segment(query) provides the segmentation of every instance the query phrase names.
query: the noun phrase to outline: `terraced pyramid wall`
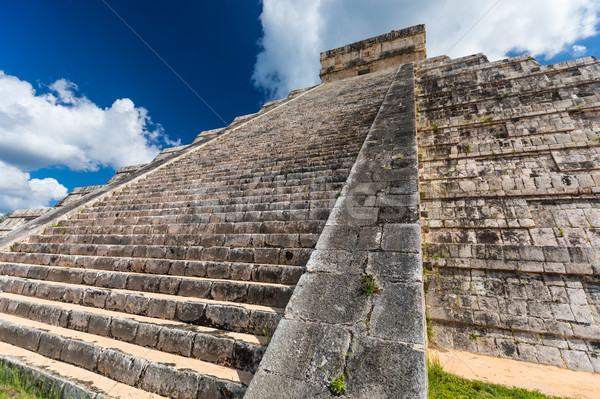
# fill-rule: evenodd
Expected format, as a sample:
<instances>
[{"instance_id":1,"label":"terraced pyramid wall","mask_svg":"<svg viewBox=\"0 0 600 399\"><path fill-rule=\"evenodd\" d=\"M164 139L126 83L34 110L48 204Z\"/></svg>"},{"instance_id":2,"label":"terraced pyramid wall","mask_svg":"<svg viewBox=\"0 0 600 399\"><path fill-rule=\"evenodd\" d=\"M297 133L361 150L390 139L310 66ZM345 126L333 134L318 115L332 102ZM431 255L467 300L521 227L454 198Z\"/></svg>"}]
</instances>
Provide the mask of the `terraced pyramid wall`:
<instances>
[{"instance_id":1,"label":"terraced pyramid wall","mask_svg":"<svg viewBox=\"0 0 600 399\"><path fill-rule=\"evenodd\" d=\"M543 67L528 55L490 63L482 54L454 60L439 57L417 64L417 98L419 117L420 182L426 280L427 312L433 323L433 341L445 347L580 370L600 372L600 196L599 148L600 126L600 63L591 57Z\"/></svg>"}]
</instances>

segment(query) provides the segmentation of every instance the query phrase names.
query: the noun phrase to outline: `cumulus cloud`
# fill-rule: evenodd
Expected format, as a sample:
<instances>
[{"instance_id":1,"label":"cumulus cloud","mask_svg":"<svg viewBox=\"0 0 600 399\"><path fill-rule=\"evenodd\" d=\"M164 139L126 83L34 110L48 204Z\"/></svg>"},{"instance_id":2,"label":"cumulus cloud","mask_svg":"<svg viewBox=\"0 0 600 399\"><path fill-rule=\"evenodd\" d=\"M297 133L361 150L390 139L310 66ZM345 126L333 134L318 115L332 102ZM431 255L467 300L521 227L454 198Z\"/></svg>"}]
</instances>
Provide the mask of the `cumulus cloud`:
<instances>
[{"instance_id":1,"label":"cumulus cloud","mask_svg":"<svg viewBox=\"0 0 600 399\"><path fill-rule=\"evenodd\" d=\"M67 192L67 188L60 184L57 180L52 178L38 179L31 179L29 173L24 172L15 167L0 161L0 212L4 213L10 211L17 209L36 208L47 206L50 201L54 200L58 200L66 196Z\"/></svg>"},{"instance_id":2,"label":"cumulus cloud","mask_svg":"<svg viewBox=\"0 0 600 399\"><path fill-rule=\"evenodd\" d=\"M49 85L45 93L37 93L30 83L0 71L0 212L26 207L47 205L49 201L64 197L67 189L54 179L31 179L28 172L47 167L60 166L76 171L94 171L102 167L119 168L123 166L147 162L154 158L163 146L179 145L179 141L175 142L169 139L160 125L153 125L146 109L136 106L129 98L118 99L109 107L101 108L79 92L76 84L62 78Z\"/></svg>"},{"instance_id":3,"label":"cumulus cloud","mask_svg":"<svg viewBox=\"0 0 600 399\"><path fill-rule=\"evenodd\" d=\"M166 136L160 126L153 125L146 109L137 106L129 99L117 99L110 107L100 108L86 97L78 94L76 84L61 78L49 86L50 92L38 95L31 84L14 76L7 75L0 70L0 159L28 171L50 166L61 165L77 171L93 171L102 166L115 168L150 161L160 150L161 144L178 145Z\"/></svg>"},{"instance_id":4,"label":"cumulus cloud","mask_svg":"<svg viewBox=\"0 0 600 399\"><path fill-rule=\"evenodd\" d=\"M263 11L260 17L263 28L262 49L257 58L252 79L255 85L264 91L269 99L284 97L291 90L318 83L319 57L320 52L393 30L423 23L427 25L428 56L446 55L457 57L483 52L492 60L503 58L511 51L526 52L541 58L550 58L562 52L576 50L572 47L576 41L595 35L600 9L600 0L500 0L464 0L459 2L452 0L423 0L418 2L406 0L374 0L366 2L362 0L263 0Z\"/></svg>"},{"instance_id":5,"label":"cumulus cloud","mask_svg":"<svg viewBox=\"0 0 600 399\"><path fill-rule=\"evenodd\" d=\"M574 57L581 57L585 55L587 51L587 47L582 45L573 45L572 49L572 53Z\"/></svg>"}]
</instances>

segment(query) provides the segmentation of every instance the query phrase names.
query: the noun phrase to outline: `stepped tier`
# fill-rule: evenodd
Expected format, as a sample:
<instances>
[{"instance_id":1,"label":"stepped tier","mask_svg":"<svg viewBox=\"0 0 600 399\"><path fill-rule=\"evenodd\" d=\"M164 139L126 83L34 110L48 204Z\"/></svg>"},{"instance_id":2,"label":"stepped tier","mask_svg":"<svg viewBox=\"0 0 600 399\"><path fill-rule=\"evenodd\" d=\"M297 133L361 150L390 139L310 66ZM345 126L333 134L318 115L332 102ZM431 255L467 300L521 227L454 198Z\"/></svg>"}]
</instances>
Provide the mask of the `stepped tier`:
<instances>
[{"instance_id":1,"label":"stepped tier","mask_svg":"<svg viewBox=\"0 0 600 399\"><path fill-rule=\"evenodd\" d=\"M427 312L433 323L433 339L440 346L581 370L600 372L599 284L600 270L600 177L598 160L600 123L600 63L591 57L543 67L528 55L489 63L482 54L455 60L443 59L424 61L417 69L417 97L419 116L420 182L425 265L428 270L426 286Z\"/></svg>"}]
</instances>

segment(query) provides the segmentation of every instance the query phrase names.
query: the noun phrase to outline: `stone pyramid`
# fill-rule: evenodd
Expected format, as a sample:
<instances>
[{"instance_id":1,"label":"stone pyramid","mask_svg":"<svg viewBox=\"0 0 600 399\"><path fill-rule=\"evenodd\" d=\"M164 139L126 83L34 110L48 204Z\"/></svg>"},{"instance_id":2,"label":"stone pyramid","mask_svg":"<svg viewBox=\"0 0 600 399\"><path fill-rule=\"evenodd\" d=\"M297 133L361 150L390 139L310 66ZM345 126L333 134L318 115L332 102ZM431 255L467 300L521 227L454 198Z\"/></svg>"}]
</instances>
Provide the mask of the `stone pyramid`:
<instances>
[{"instance_id":1,"label":"stone pyramid","mask_svg":"<svg viewBox=\"0 0 600 399\"><path fill-rule=\"evenodd\" d=\"M322 53L321 85L292 92L287 98L266 104L258 113L237 118L229 127L201 133L192 144L163 151L152 163L122 169L106 186L77 190L53 209L30 221L12 219L13 230L0 238L0 359L2 366L20 370L34 383L59 396L83 398L302 398L306 397L427 398L427 345L600 373L600 248L599 63L592 57L543 67L528 55L490 63L484 56L425 58L425 26L419 25Z\"/></svg>"}]
</instances>

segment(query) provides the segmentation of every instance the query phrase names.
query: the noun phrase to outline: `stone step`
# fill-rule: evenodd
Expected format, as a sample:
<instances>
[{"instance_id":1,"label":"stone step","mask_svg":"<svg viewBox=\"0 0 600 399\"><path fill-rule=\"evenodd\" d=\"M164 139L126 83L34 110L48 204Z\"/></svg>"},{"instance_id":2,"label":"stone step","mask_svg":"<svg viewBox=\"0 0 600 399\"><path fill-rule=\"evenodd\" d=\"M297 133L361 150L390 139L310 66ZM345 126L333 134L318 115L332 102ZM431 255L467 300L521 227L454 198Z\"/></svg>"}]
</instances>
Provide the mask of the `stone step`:
<instances>
[{"instance_id":1,"label":"stone step","mask_svg":"<svg viewBox=\"0 0 600 399\"><path fill-rule=\"evenodd\" d=\"M275 203L282 202L286 203L307 202L310 204L326 203L332 200L339 191L333 191L278 194L272 194L256 196L238 197L205 197L193 199L188 199L166 198L161 202L150 202L146 203L137 201L129 203L117 203L109 202L104 200L96 202L91 209L98 210L105 207L109 210L123 210L127 209L134 210L141 210L171 208L175 209L184 208L193 208L198 206L231 205L246 204L250 205ZM291 204L289 209L293 209L298 204ZM278 207L287 207L282 204L272 205Z\"/></svg>"},{"instance_id":2,"label":"stone step","mask_svg":"<svg viewBox=\"0 0 600 399\"><path fill-rule=\"evenodd\" d=\"M134 211L139 212L139 216L161 215L163 211L169 214L192 214L196 213L196 208L200 208L212 206L235 206L247 211L252 209L259 210L309 209L313 208L332 207L336 194L328 193L297 193L293 194L273 195L249 197L225 198L199 199L192 201L165 201L161 203L135 204L128 204L110 205L104 201L100 201L94 204L94 206L80 210L81 214L98 212L127 211ZM310 199L314 196L320 197L320 199ZM260 208L263 205L264 209ZM152 213L155 211L159 213Z\"/></svg>"},{"instance_id":3,"label":"stone step","mask_svg":"<svg viewBox=\"0 0 600 399\"><path fill-rule=\"evenodd\" d=\"M256 326L268 325L276 327L283 313L283 309L242 303L236 303L188 297L183 298L170 295L118 289L98 288L87 285L50 282L38 280L4 276L0 276L0 291L20 295L55 301L59 301L142 316L172 320L230 331L245 333L252 333L256 330Z\"/></svg>"},{"instance_id":4,"label":"stone step","mask_svg":"<svg viewBox=\"0 0 600 399\"><path fill-rule=\"evenodd\" d=\"M240 187L259 188L272 187L276 185L297 186L314 183L326 183L334 181L344 180L348 173L352 165L352 161L348 160L336 167L331 165L320 167L308 172L293 173L285 175L276 172L268 173L264 171L244 174L226 174L221 176L203 177L191 176L187 177L176 174L170 179L161 178L149 180L142 184L126 187L120 191L124 194L138 194L144 192L160 192L187 189L192 189L214 187Z\"/></svg>"},{"instance_id":5,"label":"stone step","mask_svg":"<svg viewBox=\"0 0 600 399\"><path fill-rule=\"evenodd\" d=\"M213 261L278 264L304 266L312 253L312 248L258 248L244 247L232 248L224 246L212 246L208 247L196 246L185 247L181 246L137 245L106 245L84 244L49 244L15 243L11 250L15 252L74 255L95 256L106 256L144 258L182 260Z\"/></svg>"},{"instance_id":6,"label":"stone step","mask_svg":"<svg viewBox=\"0 0 600 399\"><path fill-rule=\"evenodd\" d=\"M336 165L336 162L343 161L352 158L347 154L357 150L353 143L360 140L358 132L345 132L334 137L327 137L326 133L319 144L282 148L274 151L264 147L257 150L246 151L245 146L240 145L236 154L226 153L218 149L212 152L208 161L202 152L192 153L186 157L166 166L155 172L152 176L172 176L180 170L190 171L202 169L205 176L224 175L231 171L232 175L264 171L265 174L274 171L281 173L300 173L327 164Z\"/></svg>"},{"instance_id":7,"label":"stone step","mask_svg":"<svg viewBox=\"0 0 600 399\"><path fill-rule=\"evenodd\" d=\"M234 164L227 165L225 169L215 171L198 165L180 165L172 168L168 174L163 173L159 171L147 176L146 179L123 189L127 191L157 187L163 188L167 185L207 184L211 183L224 185L232 183L236 184L263 181L284 182L290 180L300 180L313 177L318 182L323 178L343 170L347 172L352 165L354 157L358 151L354 143L351 148L341 156L342 152L333 157L328 157L309 164L303 162L299 165L278 161L273 162L271 167L256 165L250 167L236 168Z\"/></svg>"},{"instance_id":8,"label":"stone step","mask_svg":"<svg viewBox=\"0 0 600 399\"><path fill-rule=\"evenodd\" d=\"M99 374L70 364L48 358L37 353L9 344L0 341L0 360L4 361L7 366L17 368L24 371L27 376L31 376L31 380L25 378L25 383L42 381L47 382L54 392L59 392L60 397L69 398L101 399L108 398L139 399L166 399L168 398L121 383Z\"/></svg>"},{"instance_id":9,"label":"stone step","mask_svg":"<svg viewBox=\"0 0 600 399\"><path fill-rule=\"evenodd\" d=\"M213 171L193 166L179 168L168 175L155 172L140 182L122 189L126 191L144 190L158 188L173 187L190 185L225 186L232 184L240 184L276 182L290 184L288 182L315 179L310 182L321 182L333 175L343 176L343 170L347 173L352 166L354 154L348 154L329 162L325 160L312 165L293 165L283 162L275 162L272 167L254 167L234 170L233 164L227 167L231 171ZM353 152L358 152L355 148Z\"/></svg>"},{"instance_id":10,"label":"stone step","mask_svg":"<svg viewBox=\"0 0 600 399\"><path fill-rule=\"evenodd\" d=\"M180 214L157 216L103 218L100 214L97 219L74 219L66 220L51 227L83 226L110 226L117 225L126 226L149 225L172 224L206 224L229 223L238 223L261 222L268 221L272 222L283 221L295 222L300 221L312 221L314 220L325 221L329 215L330 209L329 207L321 208L285 210L242 212L191 214Z\"/></svg>"},{"instance_id":11,"label":"stone step","mask_svg":"<svg viewBox=\"0 0 600 399\"><path fill-rule=\"evenodd\" d=\"M78 268L58 267L52 267L12 263L8 264L0 263L0 275L72 284L84 284L101 288L110 288L175 295L183 297L192 297L234 302L241 302L272 307L285 307L293 291L294 286L278 284L195 277L185 277L165 275L110 271L84 270Z\"/></svg>"},{"instance_id":12,"label":"stone step","mask_svg":"<svg viewBox=\"0 0 600 399\"><path fill-rule=\"evenodd\" d=\"M143 197L148 199L157 197L164 198L186 196L212 195L215 194L232 193L238 196L242 193L257 193L261 194L274 192L276 193L326 191L330 191L329 187L333 186L337 187L346 180L347 172L337 178L329 178L324 182L299 181L266 183L262 184L254 183L244 184L218 185L199 187L192 185L180 188L174 187L164 188L160 190L145 190L129 192L119 191L115 193L113 198L126 201L130 199L136 199Z\"/></svg>"},{"instance_id":13,"label":"stone step","mask_svg":"<svg viewBox=\"0 0 600 399\"><path fill-rule=\"evenodd\" d=\"M331 193L331 198L317 201L301 201L248 204L232 204L182 207L151 209L118 209L126 207L113 206L109 211L108 207L96 208L88 208L72 217L79 220L88 219L124 217L159 216L197 215L219 213L234 213L257 212L280 211L303 210L326 208L330 205L335 194Z\"/></svg>"},{"instance_id":14,"label":"stone step","mask_svg":"<svg viewBox=\"0 0 600 399\"><path fill-rule=\"evenodd\" d=\"M47 357L92 371L128 385L137 386L144 390L166 396L193 399L199 398L208 399L220 397L230 397L241 398L252 377L251 373L217 365L199 360L167 353L112 339L34 321L5 314L0 322L0 339L5 343L42 354Z\"/></svg>"},{"instance_id":15,"label":"stone step","mask_svg":"<svg viewBox=\"0 0 600 399\"><path fill-rule=\"evenodd\" d=\"M157 222L147 224L155 224L159 222L172 224L180 220L181 224L198 223L198 221L210 220L212 215L220 215L221 218L230 219L240 222L246 219L254 219L262 213L270 220L278 216L285 216L289 213L293 217L297 215L324 212L329 211L330 207L326 205L331 201L321 203L319 207L307 207L300 203L298 207L289 207L290 209L276 209L281 207L274 207L275 209L270 209L268 205L260 204L257 206L236 206L216 207L190 208L186 210L182 208L138 212L138 211L99 212L80 214L70 220L86 220L97 221L98 219L141 218L146 218L140 220L148 220ZM140 216L140 214L149 214L146 216ZM248 211L242 208L250 208ZM151 219L153 218L163 218L161 219ZM68 222L63 224L68 225Z\"/></svg>"},{"instance_id":16,"label":"stone step","mask_svg":"<svg viewBox=\"0 0 600 399\"><path fill-rule=\"evenodd\" d=\"M194 358L223 366L228 366L244 371L255 372L266 348L271 332L264 326L257 326L256 335L229 332L216 329L160 319L134 315L66 303L5 293L0 293L0 313L16 316L51 325L110 338L166 352Z\"/></svg>"},{"instance_id":17,"label":"stone step","mask_svg":"<svg viewBox=\"0 0 600 399\"><path fill-rule=\"evenodd\" d=\"M289 285L295 285L306 269L302 266L256 263L204 261L187 261L164 259L138 258L111 256L98 257L94 256L9 252L0 252L0 262L47 266L53 266L110 271L114 271L180 276L200 277L204 278L262 282ZM262 249L264 260L274 261L280 257L279 251L271 249Z\"/></svg>"},{"instance_id":18,"label":"stone step","mask_svg":"<svg viewBox=\"0 0 600 399\"><path fill-rule=\"evenodd\" d=\"M83 234L100 234L105 235L116 234L120 235L139 234L285 234L311 234L321 232L325 224L325 220L307 220L303 221L295 221L287 222L279 221L224 223L188 224L153 224L129 226L125 225L48 227L43 232L45 236L60 235Z\"/></svg>"},{"instance_id":19,"label":"stone step","mask_svg":"<svg viewBox=\"0 0 600 399\"><path fill-rule=\"evenodd\" d=\"M231 248L261 248L265 247L304 248L314 248L318 239L318 234L188 234L134 234L124 235L112 234L108 235L90 234L62 234L60 235L34 235L29 237L28 243L49 244L81 244L104 245L181 246L200 246L204 247L219 246L225 246Z\"/></svg>"},{"instance_id":20,"label":"stone step","mask_svg":"<svg viewBox=\"0 0 600 399\"><path fill-rule=\"evenodd\" d=\"M270 176L272 179L263 178L258 181L251 179L230 178L230 180L201 182L182 179L179 183L172 181L165 187L164 183L160 183L153 185L135 186L123 188L120 192L122 196L145 194L151 196L159 194L172 194L192 191L201 192L227 191L287 187L296 187L344 181L351 169L347 168L323 171L317 172L303 173L301 178L289 178L277 179L278 176Z\"/></svg>"},{"instance_id":21,"label":"stone step","mask_svg":"<svg viewBox=\"0 0 600 399\"><path fill-rule=\"evenodd\" d=\"M262 189L237 191L228 191L205 193L199 193L180 195L173 195L144 198L144 196L127 197L116 195L104 202L99 201L99 205L119 205L143 203L170 202L194 201L200 199L223 199L243 197L263 197L272 195L299 194L305 193L307 198L315 200L322 199L330 199L333 193L340 191L343 186L343 181L336 183L328 183L311 187L303 187L299 190L299 186Z\"/></svg>"}]
</instances>

